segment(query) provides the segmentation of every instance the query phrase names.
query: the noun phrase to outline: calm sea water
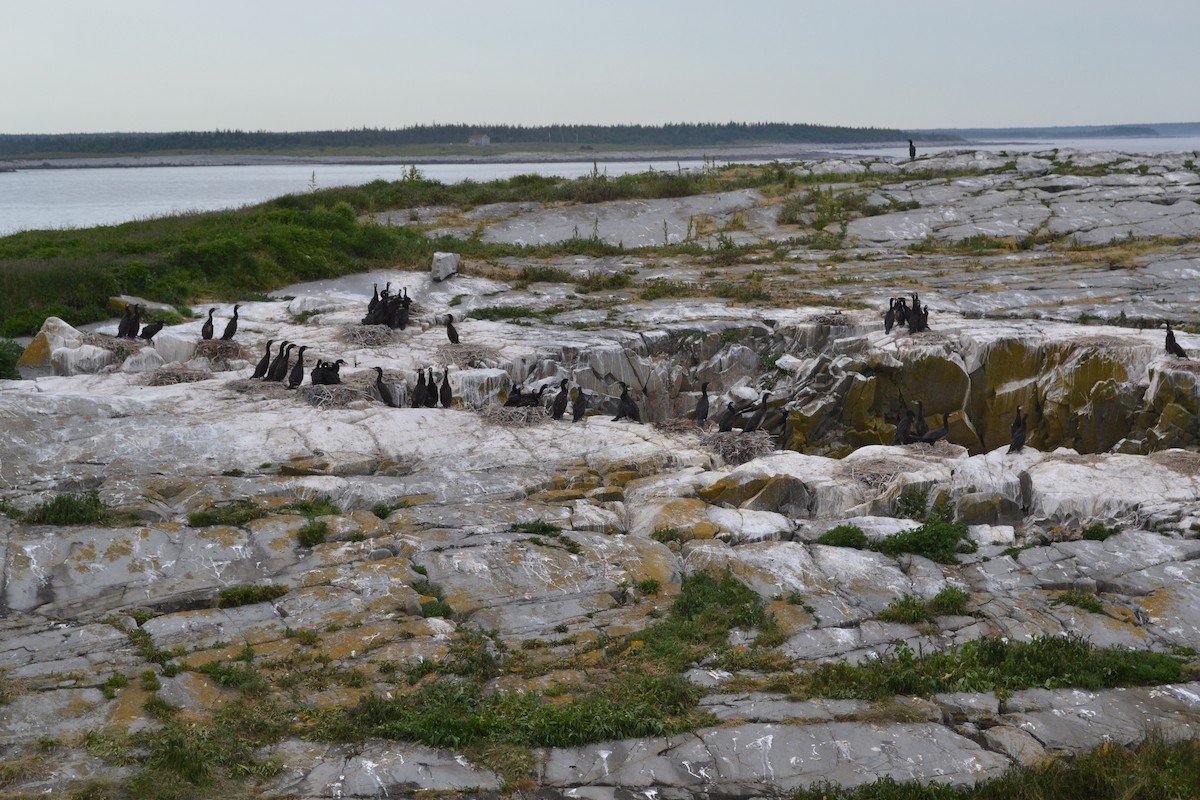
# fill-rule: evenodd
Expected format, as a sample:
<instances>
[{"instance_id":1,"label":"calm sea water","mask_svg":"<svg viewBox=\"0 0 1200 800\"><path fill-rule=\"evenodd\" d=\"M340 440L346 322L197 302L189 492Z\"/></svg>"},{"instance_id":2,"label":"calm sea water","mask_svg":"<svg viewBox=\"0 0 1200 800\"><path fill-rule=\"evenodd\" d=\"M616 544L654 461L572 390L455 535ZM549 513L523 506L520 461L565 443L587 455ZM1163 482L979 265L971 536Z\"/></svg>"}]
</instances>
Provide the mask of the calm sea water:
<instances>
[{"instance_id":1,"label":"calm sea water","mask_svg":"<svg viewBox=\"0 0 1200 800\"><path fill-rule=\"evenodd\" d=\"M397 180L410 170L408 165L285 165L50 169L37 169L0 173L0 236L23 230L92 227L172 214L243 207L286 194L309 192L313 185L319 188L364 184L378 179ZM427 177L448 183L472 180L480 182L522 174L535 174L573 178L588 174L596 167L609 175L700 166L698 161L664 161L529 163L459 164L422 164L417 168ZM1060 147L1086 150L1146 153L1200 150L1200 137L1163 137L1140 139L1092 139L985 143L972 148L1026 152ZM906 147L832 150L826 152L906 158ZM920 148L922 154L945 149L962 149L958 147Z\"/></svg>"}]
</instances>

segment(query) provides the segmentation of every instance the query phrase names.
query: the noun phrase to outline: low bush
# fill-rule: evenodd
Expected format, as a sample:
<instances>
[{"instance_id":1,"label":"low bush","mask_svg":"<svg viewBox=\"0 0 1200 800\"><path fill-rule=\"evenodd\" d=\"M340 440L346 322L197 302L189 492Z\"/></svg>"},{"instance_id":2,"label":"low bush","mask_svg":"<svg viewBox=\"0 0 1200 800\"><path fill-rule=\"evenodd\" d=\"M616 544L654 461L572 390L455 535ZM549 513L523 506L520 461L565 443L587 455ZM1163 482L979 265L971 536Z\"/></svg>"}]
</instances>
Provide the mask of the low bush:
<instances>
[{"instance_id":1,"label":"low bush","mask_svg":"<svg viewBox=\"0 0 1200 800\"><path fill-rule=\"evenodd\" d=\"M326 541L326 537L328 530L328 524L322 521L311 520L297 530L297 541L300 546L311 548Z\"/></svg>"},{"instance_id":2,"label":"low bush","mask_svg":"<svg viewBox=\"0 0 1200 800\"><path fill-rule=\"evenodd\" d=\"M60 494L32 509L20 517L26 524L69 525L106 524L113 519L112 511L100 499L97 491L78 494Z\"/></svg>"},{"instance_id":3,"label":"low bush","mask_svg":"<svg viewBox=\"0 0 1200 800\"><path fill-rule=\"evenodd\" d=\"M816 543L824 545L862 549L866 548L869 542L865 533L860 527L853 525L839 525L826 531L817 538Z\"/></svg>"},{"instance_id":4,"label":"low bush","mask_svg":"<svg viewBox=\"0 0 1200 800\"><path fill-rule=\"evenodd\" d=\"M261 585L244 585L228 587L218 593L216 604L217 608L227 608L274 600L288 593L288 587L275 584L263 584Z\"/></svg>"},{"instance_id":5,"label":"low bush","mask_svg":"<svg viewBox=\"0 0 1200 800\"><path fill-rule=\"evenodd\" d=\"M187 523L190 527L202 527L220 525L237 527L251 521L268 516L270 512L249 499L240 499L231 502L212 506L205 510L188 514Z\"/></svg>"},{"instance_id":6,"label":"low bush","mask_svg":"<svg viewBox=\"0 0 1200 800\"><path fill-rule=\"evenodd\" d=\"M938 522L927 522L922 526L893 534L870 544L871 549L893 557L905 553L919 555L940 563L958 563L957 553L974 552L977 547L968 537L966 525L960 523Z\"/></svg>"}]
</instances>

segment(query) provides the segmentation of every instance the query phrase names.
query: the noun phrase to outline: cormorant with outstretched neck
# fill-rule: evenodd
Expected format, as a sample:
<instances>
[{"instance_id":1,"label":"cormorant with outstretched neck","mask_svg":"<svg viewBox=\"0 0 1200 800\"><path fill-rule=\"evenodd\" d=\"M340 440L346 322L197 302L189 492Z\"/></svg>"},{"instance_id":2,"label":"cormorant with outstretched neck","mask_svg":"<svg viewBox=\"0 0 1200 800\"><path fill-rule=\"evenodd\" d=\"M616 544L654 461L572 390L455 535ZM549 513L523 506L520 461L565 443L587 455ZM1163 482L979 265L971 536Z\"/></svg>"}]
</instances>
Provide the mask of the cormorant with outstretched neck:
<instances>
[{"instance_id":1,"label":"cormorant with outstretched neck","mask_svg":"<svg viewBox=\"0 0 1200 800\"><path fill-rule=\"evenodd\" d=\"M377 376L374 385L383 403L390 407L396 407L396 401L391 389L383 380L383 371L382 367L377 366L373 368L377 371Z\"/></svg>"},{"instance_id":2,"label":"cormorant with outstretched neck","mask_svg":"<svg viewBox=\"0 0 1200 800\"><path fill-rule=\"evenodd\" d=\"M425 406L425 399L427 390L424 373L423 371L418 369L418 380L413 392L411 405L415 408Z\"/></svg>"},{"instance_id":3,"label":"cormorant with outstretched neck","mask_svg":"<svg viewBox=\"0 0 1200 800\"><path fill-rule=\"evenodd\" d=\"M431 408L435 408L439 400L438 390L432 367L429 366L426 385L425 407Z\"/></svg>"},{"instance_id":4,"label":"cormorant with outstretched neck","mask_svg":"<svg viewBox=\"0 0 1200 800\"><path fill-rule=\"evenodd\" d=\"M912 139L908 139L909 155L910 160L915 159L916 155L916 148L914 143Z\"/></svg>"},{"instance_id":5,"label":"cormorant with outstretched neck","mask_svg":"<svg viewBox=\"0 0 1200 800\"><path fill-rule=\"evenodd\" d=\"M1184 359L1188 359L1186 352L1178 343L1168 320L1166 324L1166 337L1165 342L1166 352L1173 356Z\"/></svg>"},{"instance_id":6,"label":"cormorant with outstretched neck","mask_svg":"<svg viewBox=\"0 0 1200 800\"><path fill-rule=\"evenodd\" d=\"M576 396L572 404L573 422L578 422L583 419L586 413L587 401L585 393L581 386L576 388Z\"/></svg>"},{"instance_id":7,"label":"cormorant with outstretched neck","mask_svg":"<svg viewBox=\"0 0 1200 800\"><path fill-rule=\"evenodd\" d=\"M929 430L928 425L923 410L923 401L916 400L917 411L915 417L913 433L918 440L922 438Z\"/></svg>"},{"instance_id":8,"label":"cormorant with outstretched neck","mask_svg":"<svg viewBox=\"0 0 1200 800\"><path fill-rule=\"evenodd\" d=\"M233 339L238 327L238 311L240 306L235 304L233 312L233 316L226 325L224 332L221 338L224 340L228 341Z\"/></svg>"},{"instance_id":9,"label":"cormorant with outstretched neck","mask_svg":"<svg viewBox=\"0 0 1200 800\"><path fill-rule=\"evenodd\" d=\"M212 340L214 333L213 313L214 314L217 308L210 308L206 322L202 326L201 336L203 340Z\"/></svg>"},{"instance_id":10,"label":"cormorant with outstretched neck","mask_svg":"<svg viewBox=\"0 0 1200 800\"><path fill-rule=\"evenodd\" d=\"M569 393L567 389L568 379L564 378L560 383L559 391L554 400L552 406L552 418L556 420L562 419L567 407L569 397Z\"/></svg>"},{"instance_id":11,"label":"cormorant with outstretched neck","mask_svg":"<svg viewBox=\"0 0 1200 800\"><path fill-rule=\"evenodd\" d=\"M889 298L889 308L884 317L885 330L885 334L890 333L896 321L895 298Z\"/></svg>"},{"instance_id":12,"label":"cormorant with outstretched neck","mask_svg":"<svg viewBox=\"0 0 1200 800\"><path fill-rule=\"evenodd\" d=\"M282 382L287 375L291 352L297 345L288 342L280 356L273 363L266 379L273 382Z\"/></svg>"},{"instance_id":13,"label":"cormorant with outstretched neck","mask_svg":"<svg viewBox=\"0 0 1200 800\"><path fill-rule=\"evenodd\" d=\"M308 346L300 346L297 352L298 361L292 367L288 377L287 389L295 389L302 383L304 376L304 368L303 361L304 353Z\"/></svg>"},{"instance_id":14,"label":"cormorant with outstretched neck","mask_svg":"<svg viewBox=\"0 0 1200 800\"><path fill-rule=\"evenodd\" d=\"M612 420L616 421L627 418L639 423L642 421L639 408L633 400L629 393L629 386L623 382L620 382L622 390L618 403L617 415Z\"/></svg>"},{"instance_id":15,"label":"cormorant with outstretched neck","mask_svg":"<svg viewBox=\"0 0 1200 800\"><path fill-rule=\"evenodd\" d=\"M164 327L164 323L161 321L157 321L147 325L142 328L139 338L152 342L154 336Z\"/></svg>"},{"instance_id":16,"label":"cormorant with outstretched neck","mask_svg":"<svg viewBox=\"0 0 1200 800\"><path fill-rule=\"evenodd\" d=\"M767 410L767 400L770 393L764 393L761 400L758 408L752 416L743 430L743 433L749 433L758 430L765 418Z\"/></svg>"},{"instance_id":17,"label":"cormorant with outstretched neck","mask_svg":"<svg viewBox=\"0 0 1200 800\"><path fill-rule=\"evenodd\" d=\"M1027 430L1027 421L1028 413L1022 414L1022 408L1018 406L1013 420L1010 427L1010 446L1008 452L1013 453L1020 452L1023 448L1026 440Z\"/></svg>"},{"instance_id":18,"label":"cormorant with outstretched neck","mask_svg":"<svg viewBox=\"0 0 1200 800\"><path fill-rule=\"evenodd\" d=\"M901 421L897 424L893 441L893 445L901 445L909 443L909 439L914 421L914 415L911 409L906 409L905 414Z\"/></svg>"},{"instance_id":19,"label":"cormorant with outstretched neck","mask_svg":"<svg viewBox=\"0 0 1200 800\"><path fill-rule=\"evenodd\" d=\"M373 295L368 304L368 315L371 315L379 305L380 299L377 283L373 283Z\"/></svg>"},{"instance_id":20,"label":"cormorant with outstretched neck","mask_svg":"<svg viewBox=\"0 0 1200 800\"><path fill-rule=\"evenodd\" d=\"M447 314L446 323L446 331L449 341L453 344L459 344L459 335L453 324L453 314Z\"/></svg>"},{"instance_id":21,"label":"cormorant with outstretched neck","mask_svg":"<svg viewBox=\"0 0 1200 800\"><path fill-rule=\"evenodd\" d=\"M707 419L709 411L709 399L707 393L709 382L702 382L701 391L701 395L697 402L695 410L695 418L697 425L703 426Z\"/></svg>"},{"instance_id":22,"label":"cormorant with outstretched neck","mask_svg":"<svg viewBox=\"0 0 1200 800\"><path fill-rule=\"evenodd\" d=\"M439 398L443 408L450 408L453 402L453 396L451 387L448 380L448 366L444 368L443 375L439 391Z\"/></svg>"},{"instance_id":23,"label":"cormorant with outstretched neck","mask_svg":"<svg viewBox=\"0 0 1200 800\"><path fill-rule=\"evenodd\" d=\"M284 339L280 344L279 350L276 356L271 361L266 371L262 377L265 380L273 380L272 375L276 372L278 364L285 357L285 350L289 342Z\"/></svg>"},{"instance_id":24,"label":"cormorant with outstretched neck","mask_svg":"<svg viewBox=\"0 0 1200 800\"><path fill-rule=\"evenodd\" d=\"M264 354L258 363L250 379L262 378L266 374L271 362L271 349L274 340L267 340Z\"/></svg>"}]
</instances>

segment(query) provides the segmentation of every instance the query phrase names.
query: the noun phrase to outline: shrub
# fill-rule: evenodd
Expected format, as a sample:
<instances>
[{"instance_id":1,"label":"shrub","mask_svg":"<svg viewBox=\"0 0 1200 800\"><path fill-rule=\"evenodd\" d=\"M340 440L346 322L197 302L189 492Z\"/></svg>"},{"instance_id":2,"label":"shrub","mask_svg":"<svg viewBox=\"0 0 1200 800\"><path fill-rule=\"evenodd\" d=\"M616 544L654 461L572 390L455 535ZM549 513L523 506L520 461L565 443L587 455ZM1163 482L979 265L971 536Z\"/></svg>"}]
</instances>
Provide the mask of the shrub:
<instances>
[{"instance_id":1,"label":"shrub","mask_svg":"<svg viewBox=\"0 0 1200 800\"><path fill-rule=\"evenodd\" d=\"M918 520L923 520L925 516L928 497L927 492L914 489L906 488L901 493L897 501L895 513L896 517Z\"/></svg>"},{"instance_id":2,"label":"shrub","mask_svg":"<svg viewBox=\"0 0 1200 800\"><path fill-rule=\"evenodd\" d=\"M541 519L531 522L513 524L510 529L513 531L531 533L529 534L544 536L556 536L561 533L562 527L548 523Z\"/></svg>"},{"instance_id":3,"label":"shrub","mask_svg":"<svg viewBox=\"0 0 1200 800\"><path fill-rule=\"evenodd\" d=\"M245 585L229 587L221 590L218 594L216 606L222 608L236 607L261 602L273 600L288 593L289 589L285 586L274 584L264 584L260 585Z\"/></svg>"},{"instance_id":4,"label":"shrub","mask_svg":"<svg viewBox=\"0 0 1200 800\"><path fill-rule=\"evenodd\" d=\"M297 540L299 545L310 548L325 542L328 529L327 523L315 520L311 520L297 530Z\"/></svg>"},{"instance_id":5,"label":"shrub","mask_svg":"<svg viewBox=\"0 0 1200 800\"><path fill-rule=\"evenodd\" d=\"M19 379L20 376L16 365L24 349L16 342L9 339L0 339L0 379Z\"/></svg>"},{"instance_id":6,"label":"shrub","mask_svg":"<svg viewBox=\"0 0 1200 800\"><path fill-rule=\"evenodd\" d=\"M964 614L970 598L968 593L955 587L948 586L940 591L934 598L926 603L931 616L955 616Z\"/></svg>"},{"instance_id":7,"label":"shrub","mask_svg":"<svg viewBox=\"0 0 1200 800\"><path fill-rule=\"evenodd\" d=\"M1103 603L1096 595L1086 592L1075 590L1070 590L1064 592L1053 600L1051 604L1058 605L1065 604L1072 605L1093 613L1103 613Z\"/></svg>"},{"instance_id":8,"label":"shrub","mask_svg":"<svg viewBox=\"0 0 1200 800\"><path fill-rule=\"evenodd\" d=\"M329 496L322 496L311 500L299 500L289 504L285 508L310 518L318 516L337 515L341 513L341 509L330 500Z\"/></svg>"},{"instance_id":9,"label":"shrub","mask_svg":"<svg viewBox=\"0 0 1200 800\"><path fill-rule=\"evenodd\" d=\"M111 519L111 511L99 498L98 492L93 491L83 494L60 494L34 508L22 516L23 521L28 524L71 525L104 524Z\"/></svg>"},{"instance_id":10,"label":"shrub","mask_svg":"<svg viewBox=\"0 0 1200 800\"><path fill-rule=\"evenodd\" d=\"M1102 541L1121 532L1119 528L1115 527L1108 527L1098 522L1084 528L1081 532L1081 538L1087 540Z\"/></svg>"},{"instance_id":11,"label":"shrub","mask_svg":"<svg viewBox=\"0 0 1200 800\"><path fill-rule=\"evenodd\" d=\"M895 601L877 615L878 619L886 622L890 622L913 625L925 621L928 617L928 611L925 603L914 595L906 594L899 599Z\"/></svg>"},{"instance_id":12,"label":"shrub","mask_svg":"<svg viewBox=\"0 0 1200 800\"><path fill-rule=\"evenodd\" d=\"M892 556L908 553L919 555L941 563L958 563L957 552L974 552L976 545L968 539L966 526L960 523L938 522L928 522L922 526L890 535L870 545L870 549Z\"/></svg>"},{"instance_id":13,"label":"shrub","mask_svg":"<svg viewBox=\"0 0 1200 800\"><path fill-rule=\"evenodd\" d=\"M228 526L239 526L251 521L268 516L268 510L259 506L253 501L249 499L240 499L227 503L214 505L205 510L189 514L187 518L188 525L192 527L201 527L221 525Z\"/></svg>"},{"instance_id":14,"label":"shrub","mask_svg":"<svg viewBox=\"0 0 1200 800\"><path fill-rule=\"evenodd\" d=\"M815 540L818 544L859 549L864 549L868 544L868 538L860 527L853 525L840 525L826 531Z\"/></svg>"}]
</instances>

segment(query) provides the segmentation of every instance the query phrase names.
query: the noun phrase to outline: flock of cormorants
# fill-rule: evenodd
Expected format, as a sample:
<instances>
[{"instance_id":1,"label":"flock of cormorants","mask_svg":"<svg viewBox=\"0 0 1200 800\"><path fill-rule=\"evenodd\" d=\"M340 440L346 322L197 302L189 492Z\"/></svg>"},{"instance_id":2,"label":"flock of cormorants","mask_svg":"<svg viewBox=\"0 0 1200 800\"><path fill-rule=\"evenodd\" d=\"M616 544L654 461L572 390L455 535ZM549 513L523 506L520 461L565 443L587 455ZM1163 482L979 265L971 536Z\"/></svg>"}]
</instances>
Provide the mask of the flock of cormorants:
<instances>
[{"instance_id":1,"label":"flock of cormorants","mask_svg":"<svg viewBox=\"0 0 1200 800\"><path fill-rule=\"evenodd\" d=\"M136 303L131 306L127 304L124 310L124 314L118 325L117 338L142 339L152 343L154 336L165 326L161 320L141 326L141 305Z\"/></svg>"},{"instance_id":2,"label":"flock of cormorants","mask_svg":"<svg viewBox=\"0 0 1200 800\"><path fill-rule=\"evenodd\" d=\"M898 324L907 327L910 333L916 333L928 330L929 309L921 304L918 293L911 293L912 305L910 309L906 297L893 298L889 299L889 308L884 317L885 333L890 333L893 327Z\"/></svg>"}]
</instances>

